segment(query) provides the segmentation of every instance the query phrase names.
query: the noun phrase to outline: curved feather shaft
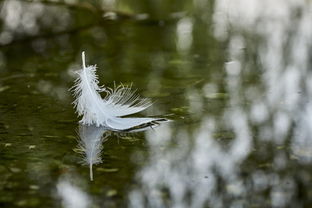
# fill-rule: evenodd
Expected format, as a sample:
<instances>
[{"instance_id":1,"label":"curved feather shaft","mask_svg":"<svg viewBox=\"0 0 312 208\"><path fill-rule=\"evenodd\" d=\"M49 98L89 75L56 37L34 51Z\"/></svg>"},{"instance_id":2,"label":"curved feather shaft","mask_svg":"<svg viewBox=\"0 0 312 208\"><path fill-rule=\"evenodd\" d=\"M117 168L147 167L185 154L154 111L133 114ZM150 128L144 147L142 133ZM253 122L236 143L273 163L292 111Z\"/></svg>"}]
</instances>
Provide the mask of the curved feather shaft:
<instances>
[{"instance_id":1,"label":"curved feather shaft","mask_svg":"<svg viewBox=\"0 0 312 208\"><path fill-rule=\"evenodd\" d=\"M82 55L82 61L83 69L87 68L86 67L85 60L85 52L83 50Z\"/></svg>"}]
</instances>

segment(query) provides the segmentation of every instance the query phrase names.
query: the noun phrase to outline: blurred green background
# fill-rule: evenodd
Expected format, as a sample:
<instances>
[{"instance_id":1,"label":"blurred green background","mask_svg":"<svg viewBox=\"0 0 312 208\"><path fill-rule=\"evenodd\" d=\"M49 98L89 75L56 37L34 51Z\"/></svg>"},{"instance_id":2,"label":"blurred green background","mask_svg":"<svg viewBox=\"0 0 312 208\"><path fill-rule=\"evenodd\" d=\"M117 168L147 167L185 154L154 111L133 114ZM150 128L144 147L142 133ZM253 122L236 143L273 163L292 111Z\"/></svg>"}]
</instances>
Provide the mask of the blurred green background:
<instances>
[{"instance_id":1,"label":"blurred green background","mask_svg":"<svg viewBox=\"0 0 312 208\"><path fill-rule=\"evenodd\" d=\"M148 0L144 1L115 0L79 1L74 0L50 1L6 0L0 3L0 207L213 207L309 207L312 203L312 138L312 99L311 71L312 31L312 1L298 0L259 1L255 0L214 1L210 0ZM153 130L133 134L106 132L101 156L102 163L94 166L94 182L89 181L89 167L81 164L82 156L77 146L79 138L77 117L72 105L73 98L69 90L75 78L74 71L81 68L81 51L86 51L87 64L97 64L100 83L110 87L120 83L132 84L142 96L149 97L154 101L154 105L140 115L154 115L168 117L174 121Z\"/></svg>"}]
</instances>

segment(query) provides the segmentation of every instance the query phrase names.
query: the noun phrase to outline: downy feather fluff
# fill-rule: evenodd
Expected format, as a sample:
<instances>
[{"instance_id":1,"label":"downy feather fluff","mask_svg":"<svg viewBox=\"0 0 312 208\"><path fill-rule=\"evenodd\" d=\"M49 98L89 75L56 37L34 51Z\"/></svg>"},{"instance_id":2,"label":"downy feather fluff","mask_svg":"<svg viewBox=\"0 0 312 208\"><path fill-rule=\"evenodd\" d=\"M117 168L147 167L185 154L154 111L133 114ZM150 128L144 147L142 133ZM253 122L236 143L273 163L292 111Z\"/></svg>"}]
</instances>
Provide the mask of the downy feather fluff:
<instances>
[{"instance_id":1,"label":"downy feather fluff","mask_svg":"<svg viewBox=\"0 0 312 208\"><path fill-rule=\"evenodd\" d=\"M85 53L82 51L82 58L83 68L77 72L78 76L72 89L73 89L74 95L76 99L73 103L79 116L82 116L81 123L88 125L104 126L116 130L125 130L133 128L137 126L145 125L150 123L152 127L157 122L167 121L166 119L160 118L123 118L122 116L130 115L144 110L152 105L149 99L140 97L135 91L132 91L131 86L127 86L121 85L113 89L105 87L101 87L97 84L99 83L96 73L96 66L94 65L86 66L85 59ZM106 96L102 98L99 92L105 92Z\"/></svg>"}]
</instances>

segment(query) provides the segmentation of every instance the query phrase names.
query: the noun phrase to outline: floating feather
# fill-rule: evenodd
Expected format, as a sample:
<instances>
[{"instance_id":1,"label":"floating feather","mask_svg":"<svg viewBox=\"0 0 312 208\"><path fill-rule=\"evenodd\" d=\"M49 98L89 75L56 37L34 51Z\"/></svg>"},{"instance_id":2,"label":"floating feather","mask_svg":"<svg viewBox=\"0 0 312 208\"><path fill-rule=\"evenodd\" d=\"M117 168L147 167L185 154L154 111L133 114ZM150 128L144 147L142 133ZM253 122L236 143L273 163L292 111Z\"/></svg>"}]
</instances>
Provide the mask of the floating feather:
<instances>
[{"instance_id":1,"label":"floating feather","mask_svg":"<svg viewBox=\"0 0 312 208\"><path fill-rule=\"evenodd\" d=\"M155 123L164 121L167 119L159 118L123 118L122 116L130 115L144 110L152 105L149 99L140 97L136 92L132 90L131 86L127 86L121 85L113 89L105 87L101 87L97 84L99 83L96 73L96 65L86 66L85 59L85 53L82 51L82 58L83 68L77 72L78 76L72 89L76 98L73 103L77 111L79 116L82 116L81 123L88 125L104 126L116 130L125 130L133 128L137 126L146 125L150 124L152 127ZM99 92L105 92L106 96L102 98Z\"/></svg>"}]
</instances>

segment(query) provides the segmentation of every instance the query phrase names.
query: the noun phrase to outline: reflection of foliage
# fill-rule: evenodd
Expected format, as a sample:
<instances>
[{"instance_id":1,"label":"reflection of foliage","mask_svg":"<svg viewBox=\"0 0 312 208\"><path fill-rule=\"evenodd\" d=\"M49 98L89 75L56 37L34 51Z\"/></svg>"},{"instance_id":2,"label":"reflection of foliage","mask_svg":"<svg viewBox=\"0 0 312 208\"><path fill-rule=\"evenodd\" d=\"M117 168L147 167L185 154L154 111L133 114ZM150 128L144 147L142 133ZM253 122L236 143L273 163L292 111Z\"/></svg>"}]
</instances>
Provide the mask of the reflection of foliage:
<instances>
[{"instance_id":1,"label":"reflection of foliage","mask_svg":"<svg viewBox=\"0 0 312 208\"><path fill-rule=\"evenodd\" d=\"M21 1L4 1L2 12L5 16L2 18L3 24L2 38L0 39L1 45L7 45L22 40L26 42L31 40L56 36L67 34L74 33L98 23L97 19L100 19L96 16L101 16L98 12L94 12L90 7L67 5L64 7L60 7L60 2L54 2L54 3L47 1L43 2Z\"/></svg>"},{"instance_id":2,"label":"reflection of foliage","mask_svg":"<svg viewBox=\"0 0 312 208\"><path fill-rule=\"evenodd\" d=\"M158 24L162 24L167 21L171 21L175 19L180 18L186 14L182 13L173 13L169 18L163 17L154 18L148 14L137 14L132 11L127 13L120 10L103 8L100 1L82 1L84 2L76 1L72 3L61 1L46 1L16 0L11 2L3 1L3 7L2 12L5 14L2 20L3 22L2 38L0 35L0 47L22 41L25 42L33 40L58 36L75 33L88 28L99 25L111 20L116 20L120 21L125 20L133 20L138 22L142 22ZM12 16L11 20L8 20L7 16ZM27 21L23 21L23 19L28 19ZM14 23L12 23L12 17Z\"/></svg>"},{"instance_id":3,"label":"reflection of foliage","mask_svg":"<svg viewBox=\"0 0 312 208\"><path fill-rule=\"evenodd\" d=\"M311 146L311 126L312 120L311 103L312 88L310 83L311 75L307 70L312 67L309 60L311 44L312 32L309 26L311 17L311 4L300 3L301 16L296 16L298 8L289 1L278 1L284 12L276 14L280 7L272 7L269 2L262 4L262 8L254 1L250 1L253 13L246 10L241 1L217 1L214 15L216 37L227 43L227 61L224 65L225 73L218 86L218 79L206 83L202 88L192 88L185 95L190 101L190 110L193 117L199 117L199 125L189 130L179 125L148 135L150 154L149 161L136 176L141 185L130 194L131 207L232 207L261 206L266 207L309 206L310 164L312 160L311 151L303 146ZM228 95L222 98L225 107L219 105L218 113L203 110L206 106L211 107L210 103L220 90ZM263 12L265 8L270 8L269 12ZM217 74L214 70L210 76ZM272 34L272 27L276 31ZM292 22L298 23L295 27Z\"/></svg>"},{"instance_id":4,"label":"reflection of foliage","mask_svg":"<svg viewBox=\"0 0 312 208\"><path fill-rule=\"evenodd\" d=\"M1 85L2 89L0 103L2 134L5 160L26 154L21 144L15 153L8 151L22 138L29 152L33 153L34 158L56 157L59 162L76 165L75 157L65 151L75 146L70 137L77 121L69 100L63 98L72 82L71 72L79 68L81 49L86 50L91 58L90 62L99 64L100 81L112 87L114 81L128 83L133 82L136 88L143 89L142 94L157 100L151 114L174 113L173 119L178 117L182 119L154 131L147 132L147 139L134 137L122 140L120 145L117 139L108 141L108 146L103 157L106 166L93 188L103 190L103 184L123 190L130 182L135 171L129 157L138 162L142 168L130 198L134 208L136 202L155 202L174 203L193 199L194 204L209 203L212 207L249 206L282 206L286 203L293 207L307 204L310 197L311 145L311 84L310 61L311 32L310 28L311 4L303 4L295 9L283 0L281 6L247 10L241 0L231 1L216 1L207 13L207 1L183 1L180 6L174 1L159 1L155 7L147 1L140 3L131 0L118 2L111 10L125 11L134 15L128 19L107 20L90 9L49 4L43 6L47 12L47 17L52 19L61 12L69 14L67 25L56 30L53 24L45 25L43 21L35 22L41 29L36 34L10 29L13 35L12 44L2 48L0 55ZM27 157L13 164L18 167L29 162ZM174 21L162 21L175 15L180 16ZM1 34L11 28L2 27ZM174 2L162 11L161 7ZM29 149L30 145L36 145L36 149ZM277 9L283 13L271 12ZM26 38L24 42L14 42ZM35 172L30 168L29 173ZM173 13L182 10L182 13Z\"/></svg>"},{"instance_id":5,"label":"reflection of foliage","mask_svg":"<svg viewBox=\"0 0 312 208\"><path fill-rule=\"evenodd\" d=\"M132 15L120 11L116 11L111 9L103 9L101 5L99 0L99 2L95 1L82 1L84 2L78 1L72 2L58 1L54 1L44 0L40 1L26 0L19 0L21 1L31 3L40 3L46 5L62 6L67 8L70 9L80 9L87 10L93 13L97 13L97 15L102 16L109 12L113 12L120 17L131 17Z\"/></svg>"}]
</instances>

